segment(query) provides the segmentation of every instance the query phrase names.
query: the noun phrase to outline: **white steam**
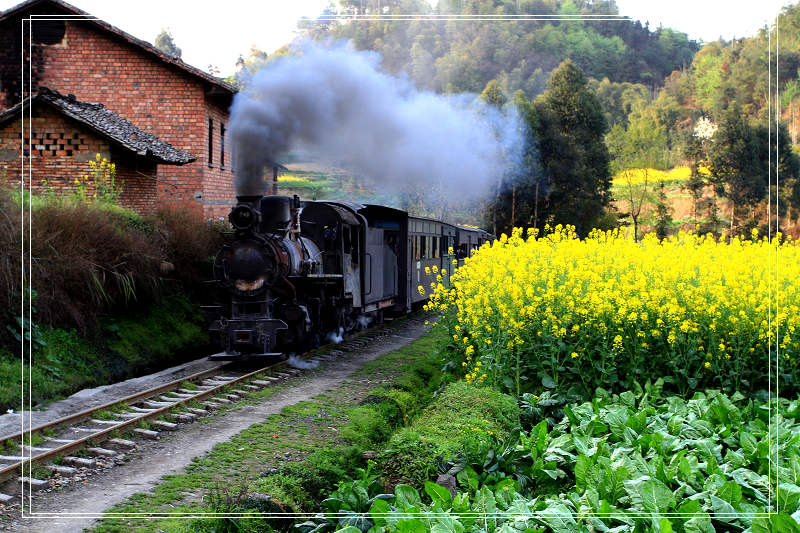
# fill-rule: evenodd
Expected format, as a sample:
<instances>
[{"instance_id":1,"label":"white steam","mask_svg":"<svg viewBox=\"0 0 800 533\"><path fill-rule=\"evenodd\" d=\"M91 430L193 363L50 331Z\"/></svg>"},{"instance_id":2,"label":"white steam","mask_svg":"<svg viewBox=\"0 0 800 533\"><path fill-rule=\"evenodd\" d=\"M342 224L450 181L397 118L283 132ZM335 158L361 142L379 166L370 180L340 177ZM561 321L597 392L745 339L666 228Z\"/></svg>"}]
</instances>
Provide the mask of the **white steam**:
<instances>
[{"instance_id":1,"label":"white steam","mask_svg":"<svg viewBox=\"0 0 800 533\"><path fill-rule=\"evenodd\" d=\"M317 361L308 361L298 357L292 352L286 361L286 364L292 367L299 369L309 369L316 368L320 363Z\"/></svg>"},{"instance_id":2,"label":"white steam","mask_svg":"<svg viewBox=\"0 0 800 533\"><path fill-rule=\"evenodd\" d=\"M516 163L522 147L518 118L486 105L474 95L443 96L415 89L407 80L388 75L379 69L380 56L376 53L356 51L342 43L327 47L307 41L299 45L301 55L282 57L255 74L247 88L234 98L228 131L237 157L237 194L263 194L266 188L263 178L264 168L288 150L299 145L311 146L326 155L344 162L350 169L394 190L410 186L426 187L435 184L463 197L479 197Z\"/></svg>"},{"instance_id":3,"label":"white steam","mask_svg":"<svg viewBox=\"0 0 800 533\"><path fill-rule=\"evenodd\" d=\"M343 338L344 328L339 327L337 331L332 331L328 333L325 337L325 341L329 343L333 343L338 344L342 342Z\"/></svg>"}]
</instances>

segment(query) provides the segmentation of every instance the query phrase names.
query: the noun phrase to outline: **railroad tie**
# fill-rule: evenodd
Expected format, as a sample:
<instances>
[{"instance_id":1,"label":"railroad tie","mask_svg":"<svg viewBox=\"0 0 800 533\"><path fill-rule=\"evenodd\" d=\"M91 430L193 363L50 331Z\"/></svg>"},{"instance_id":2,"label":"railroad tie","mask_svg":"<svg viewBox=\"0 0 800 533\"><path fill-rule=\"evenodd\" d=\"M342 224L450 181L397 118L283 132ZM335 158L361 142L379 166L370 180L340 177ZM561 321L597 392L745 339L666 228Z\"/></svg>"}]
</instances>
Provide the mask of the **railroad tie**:
<instances>
[{"instance_id":1,"label":"railroad tie","mask_svg":"<svg viewBox=\"0 0 800 533\"><path fill-rule=\"evenodd\" d=\"M162 396L158 399L160 400L171 403L176 403L181 400L189 396L173 397L173 398L166 396Z\"/></svg>"},{"instance_id":2,"label":"railroad tie","mask_svg":"<svg viewBox=\"0 0 800 533\"><path fill-rule=\"evenodd\" d=\"M127 419L133 418L137 418L142 416L142 412L132 412L128 413L119 413L118 416L122 418L129 418Z\"/></svg>"},{"instance_id":3,"label":"railroad tie","mask_svg":"<svg viewBox=\"0 0 800 533\"><path fill-rule=\"evenodd\" d=\"M177 413L172 415L178 422L185 423L192 423L199 417L195 414L191 413Z\"/></svg>"},{"instance_id":4,"label":"railroad tie","mask_svg":"<svg viewBox=\"0 0 800 533\"><path fill-rule=\"evenodd\" d=\"M129 409L136 412L141 413L149 413L154 411L156 409L148 409L142 408L135 406L129 406Z\"/></svg>"},{"instance_id":5,"label":"railroad tie","mask_svg":"<svg viewBox=\"0 0 800 533\"><path fill-rule=\"evenodd\" d=\"M23 460L25 458L22 456L10 456L0 455L0 461L11 462L19 462Z\"/></svg>"},{"instance_id":6,"label":"railroad tie","mask_svg":"<svg viewBox=\"0 0 800 533\"><path fill-rule=\"evenodd\" d=\"M136 443L132 441L123 439L115 438L106 440L105 442L113 447L121 448L126 450L130 450L136 448Z\"/></svg>"},{"instance_id":7,"label":"railroad tie","mask_svg":"<svg viewBox=\"0 0 800 533\"><path fill-rule=\"evenodd\" d=\"M77 472L76 468L59 465L45 465L45 468L49 470L65 476L73 475Z\"/></svg>"},{"instance_id":8,"label":"railroad tie","mask_svg":"<svg viewBox=\"0 0 800 533\"><path fill-rule=\"evenodd\" d=\"M241 396L240 396L236 394L229 393L222 395L232 401L237 401L241 399Z\"/></svg>"},{"instance_id":9,"label":"railroad tie","mask_svg":"<svg viewBox=\"0 0 800 533\"><path fill-rule=\"evenodd\" d=\"M63 462L74 466L81 467L94 467L95 463L94 459L84 458L82 457L68 456L63 458Z\"/></svg>"},{"instance_id":10,"label":"railroad tie","mask_svg":"<svg viewBox=\"0 0 800 533\"><path fill-rule=\"evenodd\" d=\"M251 380L251 383L257 386L262 387L266 387L271 385L272 381L259 380L253 379L255 380Z\"/></svg>"},{"instance_id":11,"label":"railroad tie","mask_svg":"<svg viewBox=\"0 0 800 533\"><path fill-rule=\"evenodd\" d=\"M0 504L4 504L8 503L12 501L17 497L1 493L0 494Z\"/></svg>"},{"instance_id":12,"label":"railroad tie","mask_svg":"<svg viewBox=\"0 0 800 533\"><path fill-rule=\"evenodd\" d=\"M109 425L116 425L124 422L125 421L115 420L103 420L93 419L90 421L94 424Z\"/></svg>"},{"instance_id":13,"label":"railroad tie","mask_svg":"<svg viewBox=\"0 0 800 533\"><path fill-rule=\"evenodd\" d=\"M27 477L21 477L17 479L24 484L29 485L32 489L36 490L40 490L45 489L49 486L49 480L41 480L33 478Z\"/></svg>"},{"instance_id":14,"label":"railroad tie","mask_svg":"<svg viewBox=\"0 0 800 533\"><path fill-rule=\"evenodd\" d=\"M158 402L152 401L146 400L148 401L141 402L145 405L150 407L157 408L166 407L174 405L174 403L172 402Z\"/></svg>"},{"instance_id":15,"label":"railroad tie","mask_svg":"<svg viewBox=\"0 0 800 533\"><path fill-rule=\"evenodd\" d=\"M86 448L87 452L95 456L113 457L117 455L117 452L113 450L96 447L91 448Z\"/></svg>"},{"instance_id":16,"label":"railroad tie","mask_svg":"<svg viewBox=\"0 0 800 533\"><path fill-rule=\"evenodd\" d=\"M218 403L225 404L229 404L233 403L230 399L224 398L220 396L214 396L213 401Z\"/></svg>"},{"instance_id":17,"label":"railroad tie","mask_svg":"<svg viewBox=\"0 0 800 533\"><path fill-rule=\"evenodd\" d=\"M152 420L149 422L153 425L165 430L174 430L177 428L177 424L160 420Z\"/></svg>"},{"instance_id":18,"label":"railroad tie","mask_svg":"<svg viewBox=\"0 0 800 533\"><path fill-rule=\"evenodd\" d=\"M204 409L194 408L190 407L186 409L188 411L195 414L199 416L204 416L209 414L209 411Z\"/></svg>"},{"instance_id":19,"label":"railroad tie","mask_svg":"<svg viewBox=\"0 0 800 533\"><path fill-rule=\"evenodd\" d=\"M138 434L147 438L154 439L158 439L159 437L159 432L145 429L141 428L135 428L133 431Z\"/></svg>"},{"instance_id":20,"label":"railroad tie","mask_svg":"<svg viewBox=\"0 0 800 533\"><path fill-rule=\"evenodd\" d=\"M26 445L22 445L22 448L29 451L34 452L49 451L49 448L33 447L35 446Z\"/></svg>"},{"instance_id":21,"label":"railroad tie","mask_svg":"<svg viewBox=\"0 0 800 533\"><path fill-rule=\"evenodd\" d=\"M203 405L213 410L218 409L222 406L218 403L216 403L211 401L207 401L205 402L201 402L201 405Z\"/></svg>"},{"instance_id":22,"label":"railroad tie","mask_svg":"<svg viewBox=\"0 0 800 533\"><path fill-rule=\"evenodd\" d=\"M262 388L258 386L253 384L243 384L242 387L251 390L249 391L254 391L259 390Z\"/></svg>"},{"instance_id":23,"label":"railroad tie","mask_svg":"<svg viewBox=\"0 0 800 533\"><path fill-rule=\"evenodd\" d=\"M183 393L192 396L194 396L202 392L211 388L212 387L206 387L202 389L199 388L195 390L187 389L178 389L178 393Z\"/></svg>"},{"instance_id":24,"label":"railroad tie","mask_svg":"<svg viewBox=\"0 0 800 533\"><path fill-rule=\"evenodd\" d=\"M249 394L250 391L247 391L239 389L233 389L229 392L236 394L237 395L244 396L248 394Z\"/></svg>"}]
</instances>

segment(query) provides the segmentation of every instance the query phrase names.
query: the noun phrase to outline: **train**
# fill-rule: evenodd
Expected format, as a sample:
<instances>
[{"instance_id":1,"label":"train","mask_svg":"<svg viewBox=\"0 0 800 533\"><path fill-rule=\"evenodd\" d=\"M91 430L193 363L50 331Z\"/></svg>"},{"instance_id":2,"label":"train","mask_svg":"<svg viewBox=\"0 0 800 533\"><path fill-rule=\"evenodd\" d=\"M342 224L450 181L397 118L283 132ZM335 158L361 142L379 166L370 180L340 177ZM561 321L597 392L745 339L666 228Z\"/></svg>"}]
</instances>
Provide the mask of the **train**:
<instances>
[{"instance_id":1,"label":"train","mask_svg":"<svg viewBox=\"0 0 800 533\"><path fill-rule=\"evenodd\" d=\"M307 351L326 341L337 339L374 321L379 322L401 316L420 306L428 298L418 290L419 285L428 289L442 267L450 272L453 259L461 261L492 237L488 232L475 228L412 215L402 210L385 206L341 201L301 201L298 196L263 195L259 196L239 196L228 217L233 231L214 258L213 280L227 301L205 307L212 341L222 350L210 359L242 360L286 357L289 353Z\"/></svg>"}]
</instances>

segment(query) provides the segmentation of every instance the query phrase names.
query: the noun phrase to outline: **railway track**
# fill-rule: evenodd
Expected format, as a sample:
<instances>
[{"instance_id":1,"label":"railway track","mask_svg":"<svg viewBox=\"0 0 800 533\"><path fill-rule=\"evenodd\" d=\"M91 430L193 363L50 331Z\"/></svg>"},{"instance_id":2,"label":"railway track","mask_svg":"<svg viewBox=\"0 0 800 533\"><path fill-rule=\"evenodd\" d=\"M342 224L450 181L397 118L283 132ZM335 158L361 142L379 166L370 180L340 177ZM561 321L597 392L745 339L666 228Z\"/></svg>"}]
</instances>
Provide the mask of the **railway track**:
<instances>
[{"instance_id":1,"label":"railway track","mask_svg":"<svg viewBox=\"0 0 800 533\"><path fill-rule=\"evenodd\" d=\"M34 471L43 472L48 471L65 476L73 475L82 467L94 467L96 458L111 458L137 447L133 438L157 439L165 431L172 431L224 406L238 402L251 393L274 385L302 372L302 369L289 366L285 360L251 371L240 370L228 363L131 395L104 404L3 438L5 454L0 455L0 487L9 487L17 489L0 491L0 503L9 503L19 499L18 493L28 494L48 487L49 481L41 475L33 476ZM398 328L393 324L370 328L338 344L317 349L300 356L311 368L365 346L375 339L392 334ZM123 433L132 436L124 439L118 436ZM8 455L8 448L16 450L13 455Z\"/></svg>"}]
</instances>

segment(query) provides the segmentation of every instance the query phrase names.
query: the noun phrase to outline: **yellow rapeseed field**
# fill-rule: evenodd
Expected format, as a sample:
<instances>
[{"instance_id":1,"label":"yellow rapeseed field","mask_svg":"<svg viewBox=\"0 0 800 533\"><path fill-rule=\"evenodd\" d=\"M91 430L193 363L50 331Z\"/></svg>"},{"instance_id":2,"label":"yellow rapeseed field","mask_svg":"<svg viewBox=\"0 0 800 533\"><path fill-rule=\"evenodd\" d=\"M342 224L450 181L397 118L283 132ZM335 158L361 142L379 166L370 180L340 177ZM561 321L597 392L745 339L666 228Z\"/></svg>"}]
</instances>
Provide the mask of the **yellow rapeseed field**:
<instances>
[{"instance_id":1,"label":"yellow rapeseed field","mask_svg":"<svg viewBox=\"0 0 800 533\"><path fill-rule=\"evenodd\" d=\"M639 168L622 170L613 176L612 183L614 187L620 187L628 185L630 179L630 185L642 185L645 181L645 177L649 185L654 185L662 182L666 183L675 182L679 183L688 180L691 175L691 169L686 166L682 166L666 171L651 168L645 169ZM710 176L710 170L706 167L700 165L699 170L700 175L706 177Z\"/></svg>"},{"instance_id":2,"label":"yellow rapeseed field","mask_svg":"<svg viewBox=\"0 0 800 533\"><path fill-rule=\"evenodd\" d=\"M487 243L453 273L447 287L441 283L432 286L428 308L442 313L442 323L449 328L455 354L469 382L491 382L517 393L567 382L591 392L598 386L614 389L665 375L673 387L685 392L703 386L720 386L731 389L765 388L768 365L768 335L779 335L782 372L794 372L798 361L800 316L800 247L790 240L773 239L770 271L769 243L763 238L722 241L684 231L661 242L652 234L637 243L617 231L595 231L584 239L578 239L572 228L555 227L543 236L524 238L520 229L491 243ZM780 256L780 306L769 313L769 289L776 289L776 253Z\"/></svg>"},{"instance_id":3,"label":"yellow rapeseed field","mask_svg":"<svg viewBox=\"0 0 800 533\"><path fill-rule=\"evenodd\" d=\"M288 184L308 184L312 182L306 178L292 175L282 175L278 177L278 182Z\"/></svg>"}]
</instances>

